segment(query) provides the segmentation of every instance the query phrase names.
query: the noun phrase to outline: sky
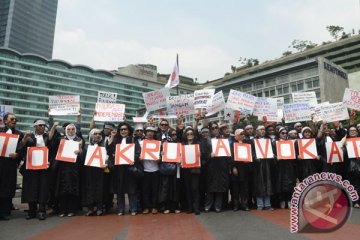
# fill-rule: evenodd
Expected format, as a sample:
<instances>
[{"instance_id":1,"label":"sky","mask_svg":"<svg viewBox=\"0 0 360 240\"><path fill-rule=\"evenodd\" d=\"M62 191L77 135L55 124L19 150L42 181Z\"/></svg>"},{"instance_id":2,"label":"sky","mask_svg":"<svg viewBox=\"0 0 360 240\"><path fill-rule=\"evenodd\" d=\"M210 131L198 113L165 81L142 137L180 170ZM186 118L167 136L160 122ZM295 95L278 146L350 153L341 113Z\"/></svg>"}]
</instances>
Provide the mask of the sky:
<instances>
[{"instance_id":1,"label":"sky","mask_svg":"<svg viewBox=\"0 0 360 240\"><path fill-rule=\"evenodd\" d=\"M135 64L148 64L157 65L159 73L168 74L173 70L177 53L179 56L179 62L180 74L195 79L200 83L217 79L223 77L226 72L231 72L231 65L241 66L240 57L258 59L262 62L279 58L289 47L294 39L306 40L319 44L323 42L333 40L326 28L329 24L343 27L345 32L352 32L353 28L357 34L360 29L360 0L256 0L252 1L244 0L225 0L221 1L207 0L149 0L58 0L58 6L54 43L53 58L64 60L72 64L83 64L96 69L115 70L119 67Z\"/></svg>"}]
</instances>

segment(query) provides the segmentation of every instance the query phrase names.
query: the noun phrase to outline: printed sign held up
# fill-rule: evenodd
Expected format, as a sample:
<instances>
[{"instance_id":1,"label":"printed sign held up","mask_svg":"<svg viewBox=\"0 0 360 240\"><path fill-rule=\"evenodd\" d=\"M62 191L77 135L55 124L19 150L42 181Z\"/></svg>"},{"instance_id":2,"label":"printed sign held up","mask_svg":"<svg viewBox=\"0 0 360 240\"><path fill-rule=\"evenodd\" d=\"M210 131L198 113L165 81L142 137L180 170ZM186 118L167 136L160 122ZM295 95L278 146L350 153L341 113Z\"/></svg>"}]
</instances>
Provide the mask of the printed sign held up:
<instances>
[{"instance_id":1,"label":"printed sign held up","mask_svg":"<svg viewBox=\"0 0 360 240\"><path fill-rule=\"evenodd\" d=\"M170 96L169 88L164 88L159 90L143 93L144 102L147 110L148 112L153 111L167 107L166 106L166 101L168 96Z\"/></svg>"},{"instance_id":2,"label":"printed sign held up","mask_svg":"<svg viewBox=\"0 0 360 240\"><path fill-rule=\"evenodd\" d=\"M206 116L210 116L215 114L221 111L225 108L225 100L222 91L219 91L213 96L212 105L206 109L207 113Z\"/></svg>"},{"instance_id":3,"label":"printed sign held up","mask_svg":"<svg viewBox=\"0 0 360 240\"><path fill-rule=\"evenodd\" d=\"M125 109L125 105L123 104L109 103L96 103L95 108L95 112L94 119L95 121L110 122L120 122L124 120Z\"/></svg>"},{"instance_id":4,"label":"printed sign held up","mask_svg":"<svg viewBox=\"0 0 360 240\"><path fill-rule=\"evenodd\" d=\"M226 107L229 108L240 111L242 115L243 114L252 114L255 105L256 97L252 95L238 91L231 89L227 100Z\"/></svg>"},{"instance_id":5,"label":"printed sign held up","mask_svg":"<svg viewBox=\"0 0 360 240\"><path fill-rule=\"evenodd\" d=\"M198 90L194 91L194 109L200 109L209 107L212 105L212 101L215 91L215 89L204 89L202 90Z\"/></svg>"},{"instance_id":6,"label":"printed sign held up","mask_svg":"<svg viewBox=\"0 0 360 240\"><path fill-rule=\"evenodd\" d=\"M343 102L346 107L360 111L360 93L359 91L347 88L346 87L343 97Z\"/></svg>"},{"instance_id":7,"label":"printed sign held up","mask_svg":"<svg viewBox=\"0 0 360 240\"><path fill-rule=\"evenodd\" d=\"M194 95L192 94L188 94L186 95L173 96L169 96L168 95L166 105L167 103L167 110L168 114L183 115L190 115L195 113L194 106Z\"/></svg>"},{"instance_id":8,"label":"printed sign held up","mask_svg":"<svg viewBox=\"0 0 360 240\"><path fill-rule=\"evenodd\" d=\"M80 109L80 96L78 95L60 95L58 96L49 96L49 108L50 110L49 115L79 115Z\"/></svg>"},{"instance_id":9,"label":"printed sign held up","mask_svg":"<svg viewBox=\"0 0 360 240\"><path fill-rule=\"evenodd\" d=\"M341 101L340 103L336 103L324 105L321 105L321 118L327 121L328 122L340 121L344 120L349 119L349 115L347 109L343 103Z\"/></svg>"},{"instance_id":10,"label":"printed sign held up","mask_svg":"<svg viewBox=\"0 0 360 240\"><path fill-rule=\"evenodd\" d=\"M288 123L306 121L310 121L311 119L311 115L312 113L308 103L293 103L291 104L285 104L284 107L285 122Z\"/></svg>"},{"instance_id":11,"label":"printed sign held up","mask_svg":"<svg viewBox=\"0 0 360 240\"><path fill-rule=\"evenodd\" d=\"M97 102L100 103L116 103L117 95L117 93L106 92L102 91L98 91L98 97Z\"/></svg>"}]
</instances>

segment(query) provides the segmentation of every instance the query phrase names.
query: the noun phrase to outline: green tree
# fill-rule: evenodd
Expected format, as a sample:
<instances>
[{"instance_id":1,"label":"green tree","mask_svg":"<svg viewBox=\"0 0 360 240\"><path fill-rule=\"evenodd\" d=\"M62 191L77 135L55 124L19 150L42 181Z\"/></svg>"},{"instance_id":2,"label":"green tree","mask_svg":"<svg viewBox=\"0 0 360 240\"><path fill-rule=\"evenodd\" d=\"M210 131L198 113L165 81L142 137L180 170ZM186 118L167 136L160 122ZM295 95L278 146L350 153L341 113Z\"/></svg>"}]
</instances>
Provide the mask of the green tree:
<instances>
[{"instance_id":1,"label":"green tree","mask_svg":"<svg viewBox=\"0 0 360 240\"><path fill-rule=\"evenodd\" d=\"M336 40L338 39L340 32L341 32L345 29L343 27L332 25L328 25L330 26L326 26L326 28L332 37Z\"/></svg>"},{"instance_id":2,"label":"green tree","mask_svg":"<svg viewBox=\"0 0 360 240\"><path fill-rule=\"evenodd\" d=\"M317 44L307 40L298 40L296 39L292 41L291 46L288 47L291 48L291 47L297 50L298 51L302 51L313 48L317 46Z\"/></svg>"}]
</instances>

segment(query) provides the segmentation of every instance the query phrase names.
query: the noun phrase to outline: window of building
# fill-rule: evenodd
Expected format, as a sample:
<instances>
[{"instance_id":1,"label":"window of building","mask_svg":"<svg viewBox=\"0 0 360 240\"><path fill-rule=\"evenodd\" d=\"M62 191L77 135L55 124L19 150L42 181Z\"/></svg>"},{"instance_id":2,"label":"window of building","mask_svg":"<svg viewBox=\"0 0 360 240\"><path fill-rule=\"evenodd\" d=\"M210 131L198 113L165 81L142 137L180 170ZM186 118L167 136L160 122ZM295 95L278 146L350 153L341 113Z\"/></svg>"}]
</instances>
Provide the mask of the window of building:
<instances>
[{"instance_id":1,"label":"window of building","mask_svg":"<svg viewBox=\"0 0 360 240\"><path fill-rule=\"evenodd\" d=\"M275 93L275 89L270 89L270 96L275 96L276 94Z\"/></svg>"},{"instance_id":2,"label":"window of building","mask_svg":"<svg viewBox=\"0 0 360 240\"><path fill-rule=\"evenodd\" d=\"M297 92L297 88L296 84L292 84L291 87L291 91L293 92Z\"/></svg>"},{"instance_id":3,"label":"window of building","mask_svg":"<svg viewBox=\"0 0 360 240\"><path fill-rule=\"evenodd\" d=\"M306 84L307 89L309 89L313 88L313 85L311 80L309 81L307 81Z\"/></svg>"},{"instance_id":4,"label":"window of building","mask_svg":"<svg viewBox=\"0 0 360 240\"><path fill-rule=\"evenodd\" d=\"M317 79L313 81L313 87L319 87L319 79Z\"/></svg>"},{"instance_id":5,"label":"window of building","mask_svg":"<svg viewBox=\"0 0 360 240\"><path fill-rule=\"evenodd\" d=\"M278 95L279 95L283 94L283 90L281 86L279 87L277 87L277 91Z\"/></svg>"},{"instance_id":6,"label":"window of building","mask_svg":"<svg viewBox=\"0 0 360 240\"><path fill-rule=\"evenodd\" d=\"M272 86L276 84L276 79L274 78L270 79L268 79L265 81L265 85L268 86Z\"/></svg>"},{"instance_id":7,"label":"window of building","mask_svg":"<svg viewBox=\"0 0 360 240\"><path fill-rule=\"evenodd\" d=\"M255 89L263 88L263 81L258 81L256 82L255 83Z\"/></svg>"},{"instance_id":8,"label":"window of building","mask_svg":"<svg viewBox=\"0 0 360 240\"><path fill-rule=\"evenodd\" d=\"M300 91L304 90L304 84L305 83L301 82L297 84L297 90Z\"/></svg>"},{"instance_id":9,"label":"window of building","mask_svg":"<svg viewBox=\"0 0 360 240\"><path fill-rule=\"evenodd\" d=\"M284 85L283 90L284 95L285 93L289 93L289 86L285 86Z\"/></svg>"}]
</instances>

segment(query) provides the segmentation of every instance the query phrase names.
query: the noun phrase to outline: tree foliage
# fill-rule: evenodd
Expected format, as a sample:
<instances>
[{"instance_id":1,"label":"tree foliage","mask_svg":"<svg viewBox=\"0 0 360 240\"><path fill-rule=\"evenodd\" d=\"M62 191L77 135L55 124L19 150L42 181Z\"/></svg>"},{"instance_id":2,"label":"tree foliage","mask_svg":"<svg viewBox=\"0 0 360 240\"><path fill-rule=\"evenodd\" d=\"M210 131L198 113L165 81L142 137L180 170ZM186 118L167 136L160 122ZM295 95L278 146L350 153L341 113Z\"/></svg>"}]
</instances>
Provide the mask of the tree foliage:
<instances>
[{"instance_id":1,"label":"tree foliage","mask_svg":"<svg viewBox=\"0 0 360 240\"><path fill-rule=\"evenodd\" d=\"M328 25L330 26L326 26L326 28L332 37L336 40L339 38L340 32L341 32L345 29L343 27L332 25Z\"/></svg>"}]
</instances>

